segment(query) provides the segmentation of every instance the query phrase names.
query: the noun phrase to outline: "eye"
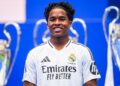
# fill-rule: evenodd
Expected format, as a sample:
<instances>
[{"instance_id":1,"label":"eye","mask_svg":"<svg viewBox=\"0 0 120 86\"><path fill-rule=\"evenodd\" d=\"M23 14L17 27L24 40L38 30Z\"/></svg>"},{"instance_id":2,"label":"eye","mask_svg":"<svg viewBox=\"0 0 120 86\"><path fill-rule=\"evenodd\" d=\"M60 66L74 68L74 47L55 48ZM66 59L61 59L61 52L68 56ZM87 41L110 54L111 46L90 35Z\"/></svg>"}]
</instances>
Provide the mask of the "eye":
<instances>
[{"instance_id":1,"label":"eye","mask_svg":"<svg viewBox=\"0 0 120 86\"><path fill-rule=\"evenodd\" d=\"M66 20L66 17L62 16L58 18L60 19L59 20L63 21Z\"/></svg>"},{"instance_id":2,"label":"eye","mask_svg":"<svg viewBox=\"0 0 120 86\"><path fill-rule=\"evenodd\" d=\"M51 17L47 20L51 21L55 21L56 18L55 17Z\"/></svg>"}]
</instances>

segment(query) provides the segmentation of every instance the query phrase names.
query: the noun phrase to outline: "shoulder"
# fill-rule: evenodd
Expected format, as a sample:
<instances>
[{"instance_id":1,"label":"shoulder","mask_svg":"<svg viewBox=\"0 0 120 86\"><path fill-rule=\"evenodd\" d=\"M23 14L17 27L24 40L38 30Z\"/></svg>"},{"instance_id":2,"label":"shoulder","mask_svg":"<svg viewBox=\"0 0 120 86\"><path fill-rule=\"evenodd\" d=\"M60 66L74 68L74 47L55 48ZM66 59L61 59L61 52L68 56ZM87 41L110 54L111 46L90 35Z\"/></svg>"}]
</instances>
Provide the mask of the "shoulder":
<instances>
[{"instance_id":1,"label":"shoulder","mask_svg":"<svg viewBox=\"0 0 120 86\"><path fill-rule=\"evenodd\" d=\"M90 51L90 49L85 45L80 43L72 42L72 47L73 45L76 49L84 51Z\"/></svg>"},{"instance_id":2,"label":"shoulder","mask_svg":"<svg viewBox=\"0 0 120 86\"><path fill-rule=\"evenodd\" d=\"M93 56L91 51L86 45L79 43L72 42L73 49L74 47L77 53L78 51L78 55L82 56L85 60L85 58L89 59L93 59Z\"/></svg>"},{"instance_id":3,"label":"shoulder","mask_svg":"<svg viewBox=\"0 0 120 86\"><path fill-rule=\"evenodd\" d=\"M43 43L41 43L41 44L34 48L29 51L28 56L31 56L32 54L32 56L42 52L44 48L45 49L47 46L47 42Z\"/></svg>"}]
</instances>

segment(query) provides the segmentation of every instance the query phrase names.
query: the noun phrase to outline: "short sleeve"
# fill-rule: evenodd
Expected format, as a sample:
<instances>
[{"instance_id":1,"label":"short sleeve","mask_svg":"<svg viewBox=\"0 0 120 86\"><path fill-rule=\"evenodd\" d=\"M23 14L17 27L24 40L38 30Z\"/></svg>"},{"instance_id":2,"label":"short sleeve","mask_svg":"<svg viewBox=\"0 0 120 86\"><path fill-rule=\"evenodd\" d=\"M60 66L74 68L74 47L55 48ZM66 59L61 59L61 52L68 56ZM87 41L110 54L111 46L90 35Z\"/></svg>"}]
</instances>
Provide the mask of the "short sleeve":
<instances>
[{"instance_id":1,"label":"short sleeve","mask_svg":"<svg viewBox=\"0 0 120 86\"><path fill-rule=\"evenodd\" d=\"M28 81L34 84L36 84L36 80L37 82L36 77L36 69L34 61L35 60L34 57L33 53L30 52L27 57L24 70L23 79L22 81Z\"/></svg>"},{"instance_id":2,"label":"short sleeve","mask_svg":"<svg viewBox=\"0 0 120 86\"><path fill-rule=\"evenodd\" d=\"M83 75L84 83L86 83L86 82L91 80L94 79L99 79L101 77L95 64L95 62L93 58L92 54L88 48L84 51L82 66L83 68L82 67L83 71Z\"/></svg>"}]
</instances>

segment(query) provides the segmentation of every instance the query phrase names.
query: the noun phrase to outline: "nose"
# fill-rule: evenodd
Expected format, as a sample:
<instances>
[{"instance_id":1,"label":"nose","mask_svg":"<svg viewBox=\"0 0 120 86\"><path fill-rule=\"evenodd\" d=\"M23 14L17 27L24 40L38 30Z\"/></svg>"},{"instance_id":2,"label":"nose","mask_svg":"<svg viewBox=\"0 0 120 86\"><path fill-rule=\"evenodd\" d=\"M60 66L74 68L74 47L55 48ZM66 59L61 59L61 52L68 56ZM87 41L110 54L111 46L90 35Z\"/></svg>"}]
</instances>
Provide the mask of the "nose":
<instances>
[{"instance_id":1,"label":"nose","mask_svg":"<svg viewBox=\"0 0 120 86\"><path fill-rule=\"evenodd\" d=\"M60 21L57 19L55 22L56 25L60 25Z\"/></svg>"}]
</instances>

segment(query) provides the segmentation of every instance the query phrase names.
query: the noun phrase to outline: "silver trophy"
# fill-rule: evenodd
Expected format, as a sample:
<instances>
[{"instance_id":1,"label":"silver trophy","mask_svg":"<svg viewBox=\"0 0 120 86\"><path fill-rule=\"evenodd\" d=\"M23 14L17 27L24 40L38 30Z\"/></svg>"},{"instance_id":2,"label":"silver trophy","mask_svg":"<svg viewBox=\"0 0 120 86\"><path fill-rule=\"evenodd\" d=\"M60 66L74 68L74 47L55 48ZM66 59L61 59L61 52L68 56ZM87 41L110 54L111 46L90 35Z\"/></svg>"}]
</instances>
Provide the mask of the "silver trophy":
<instances>
[{"instance_id":1,"label":"silver trophy","mask_svg":"<svg viewBox=\"0 0 120 86\"><path fill-rule=\"evenodd\" d=\"M119 18L120 14L119 9L115 6L109 6L111 7L107 7L105 10L103 17L103 28L105 37L108 44L107 60L107 69L105 82L105 86L114 86L114 81L113 76L114 78L113 71L113 67L112 58L113 58L116 65L117 65L120 71L120 24L118 23L117 22ZM111 10L115 10L117 15L116 16L109 25L109 29L108 33L109 32L107 36L106 27L106 19L108 15L108 14Z\"/></svg>"},{"instance_id":2,"label":"silver trophy","mask_svg":"<svg viewBox=\"0 0 120 86\"><path fill-rule=\"evenodd\" d=\"M37 21L35 25L35 27L33 32L33 36L34 40L33 38L34 42L34 45L37 46L38 45L37 40L37 33L40 25L45 23L46 25L47 23L48 22L44 19L41 19ZM87 28L85 23L84 20L83 20L79 18L74 18L73 21L73 23L77 22L82 24L83 29L84 31L84 35L85 39L84 40L84 44L87 44ZM74 42L78 42L79 36L79 34L71 25L70 30L74 36L70 36L70 39L74 41ZM44 42L48 41L50 38L50 33L49 29L46 29L44 33L43 32L42 41Z\"/></svg>"},{"instance_id":3,"label":"silver trophy","mask_svg":"<svg viewBox=\"0 0 120 86\"><path fill-rule=\"evenodd\" d=\"M3 31L4 33L7 38L7 40L3 39L0 39L0 86L5 86L11 73L13 66L15 62L16 57L18 52L20 40L21 30L20 32L20 27L17 23L11 22L9 22L5 24L4 27ZM11 49L9 48L11 44L11 42L12 40L10 35L8 31L7 32L7 27L11 25L14 26L17 31L17 43L14 55L15 56L11 55ZM12 58L12 62L11 60Z\"/></svg>"},{"instance_id":4,"label":"silver trophy","mask_svg":"<svg viewBox=\"0 0 120 86\"><path fill-rule=\"evenodd\" d=\"M120 71L120 24L116 24L118 23L114 24L113 23L112 30L113 30L111 35L112 39L111 42L112 40L112 45L111 43L112 47L112 48L114 56L115 63L118 67Z\"/></svg>"}]
</instances>

